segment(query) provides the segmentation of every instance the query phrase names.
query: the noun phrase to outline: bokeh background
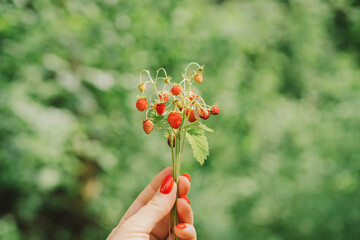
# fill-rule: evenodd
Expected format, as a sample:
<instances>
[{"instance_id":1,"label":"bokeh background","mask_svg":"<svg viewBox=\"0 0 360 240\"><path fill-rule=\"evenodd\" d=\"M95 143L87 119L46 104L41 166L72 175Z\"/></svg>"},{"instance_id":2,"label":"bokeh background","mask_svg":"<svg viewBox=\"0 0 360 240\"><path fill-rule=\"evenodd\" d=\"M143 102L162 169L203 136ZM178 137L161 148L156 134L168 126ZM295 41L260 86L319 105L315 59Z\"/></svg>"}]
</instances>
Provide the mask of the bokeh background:
<instances>
[{"instance_id":1,"label":"bokeh background","mask_svg":"<svg viewBox=\"0 0 360 240\"><path fill-rule=\"evenodd\" d=\"M206 120L208 126L216 130L209 135L210 155L204 166L199 166L187 147L182 169L192 175L192 188L189 196L194 212L199 239L246 239L250 240L315 239L360 239L360 0L330 0L198 0L157 1L153 0L2 0L0 4L0 239L14 240L21 239L75 239L80 240L105 239L138 194L159 171L171 163L169 149L161 133L145 135L140 124L144 116L135 109L139 71L145 68L153 71L164 66L176 82L188 62L195 61L205 65L204 82L198 89L209 104L217 101L221 109L220 115Z\"/></svg>"}]
</instances>

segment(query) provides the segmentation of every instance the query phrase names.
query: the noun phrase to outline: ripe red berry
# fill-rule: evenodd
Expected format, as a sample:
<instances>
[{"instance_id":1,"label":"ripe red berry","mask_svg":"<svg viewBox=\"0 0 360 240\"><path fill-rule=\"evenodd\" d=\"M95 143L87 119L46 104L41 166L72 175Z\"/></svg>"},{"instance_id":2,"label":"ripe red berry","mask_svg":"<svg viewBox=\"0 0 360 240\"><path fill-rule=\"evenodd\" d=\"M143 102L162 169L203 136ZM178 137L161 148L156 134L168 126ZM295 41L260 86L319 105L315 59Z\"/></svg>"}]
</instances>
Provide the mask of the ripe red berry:
<instances>
[{"instance_id":1,"label":"ripe red berry","mask_svg":"<svg viewBox=\"0 0 360 240\"><path fill-rule=\"evenodd\" d=\"M192 91L191 89L189 98L191 101L195 98L195 94L193 90Z\"/></svg>"},{"instance_id":2,"label":"ripe red berry","mask_svg":"<svg viewBox=\"0 0 360 240\"><path fill-rule=\"evenodd\" d=\"M147 98L139 98L136 103L136 107L139 111L143 111L147 109L148 105L148 103L146 99Z\"/></svg>"},{"instance_id":3,"label":"ripe red berry","mask_svg":"<svg viewBox=\"0 0 360 240\"><path fill-rule=\"evenodd\" d=\"M188 108L186 111L186 116L188 117L189 121L189 122L193 122L197 120L197 118L196 118L194 110L191 110L190 113Z\"/></svg>"},{"instance_id":4,"label":"ripe red berry","mask_svg":"<svg viewBox=\"0 0 360 240\"><path fill-rule=\"evenodd\" d=\"M201 109L200 109L199 108L198 113L201 118L206 120L207 119L210 117L210 112L209 110Z\"/></svg>"},{"instance_id":5,"label":"ripe red berry","mask_svg":"<svg viewBox=\"0 0 360 240\"><path fill-rule=\"evenodd\" d=\"M172 145L173 143L172 147L175 147L175 141L176 137L175 139L175 134L171 134L173 141ZM170 137L171 138L169 135L167 140L169 147L171 147Z\"/></svg>"},{"instance_id":6,"label":"ripe red berry","mask_svg":"<svg viewBox=\"0 0 360 240\"><path fill-rule=\"evenodd\" d=\"M210 116L210 111L209 110L205 111L207 112L205 116L203 117L201 117L205 120L209 118Z\"/></svg>"},{"instance_id":7,"label":"ripe red berry","mask_svg":"<svg viewBox=\"0 0 360 240\"><path fill-rule=\"evenodd\" d=\"M198 114L201 118L202 117L206 115L206 110L201 108L199 109L198 110Z\"/></svg>"},{"instance_id":8,"label":"ripe red berry","mask_svg":"<svg viewBox=\"0 0 360 240\"><path fill-rule=\"evenodd\" d=\"M156 112L160 115L161 115L165 112L166 108L166 107L165 103L159 103L157 104L156 105Z\"/></svg>"},{"instance_id":9,"label":"ripe red berry","mask_svg":"<svg viewBox=\"0 0 360 240\"><path fill-rule=\"evenodd\" d=\"M211 110L211 114L214 115L215 115L219 114L220 110L215 104L214 106L212 106Z\"/></svg>"},{"instance_id":10,"label":"ripe red berry","mask_svg":"<svg viewBox=\"0 0 360 240\"><path fill-rule=\"evenodd\" d=\"M173 86L171 90L171 93L175 96L179 95L181 93L182 89L181 85L180 85L176 84L178 85Z\"/></svg>"},{"instance_id":11,"label":"ripe red berry","mask_svg":"<svg viewBox=\"0 0 360 240\"><path fill-rule=\"evenodd\" d=\"M179 113L175 112L171 112L168 116L168 121L171 127L175 129L178 129L180 127L181 123L181 117Z\"/></svg>"},{"instance_id":12,"label":"ripe red berry","mask_svg":"<svg viewBox=\"0 0 360 240\"><path fill-rule=\"evenodd\" d=\"M150 134L152 131L154 127L154 126L153 122L149 119L147 119L143 121L143 128L146 134Z\"/></svg>"},{"instance_id":13,"label":"ripe red berry","mask_svg":"<svg viewBox=\"0 0 360 240\"><path fill-rule=\"evenodd\" d=\"M202 83L203 79L203 77L201 73L199 73L194 76L194 80L198 83Z\"/></svg>"},{"instance_id":14,"label":"ripe red berry","mask_svg":"<svg viewBox=\"0 0 360 240\"><path fill-rule=\"evenodd\" d=\"M168 94L165 92L161 92L159 95L159 97L160 101L164 102L168 102L169 98Z\"/></svg>"}]
</instances>

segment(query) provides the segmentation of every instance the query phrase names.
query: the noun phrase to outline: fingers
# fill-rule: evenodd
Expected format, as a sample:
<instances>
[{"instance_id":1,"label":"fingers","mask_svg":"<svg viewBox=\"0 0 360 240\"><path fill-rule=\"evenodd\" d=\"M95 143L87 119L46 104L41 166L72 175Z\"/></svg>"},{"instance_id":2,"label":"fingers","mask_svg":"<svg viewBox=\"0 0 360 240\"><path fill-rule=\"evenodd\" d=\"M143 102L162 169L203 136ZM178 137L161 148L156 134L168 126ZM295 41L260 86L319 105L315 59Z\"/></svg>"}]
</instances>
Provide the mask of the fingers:
<instances>
[{"instance_id":1,"label":"fingers","mask_svg":"<svg viewBox=\"0 0 360 240\"><path fill-rule=\"evenodd\" d=\"M179 192L178 190L179 197L177 200L177 209L180 222L183 222L193 224L193 213L191 208L189 199L187 197L190 187L190 183L191 179L189 174L185 173L183 175L179 177Z\"/></svg>"},{"instance_id":2,"label":"fingers","mask_svg":"<svg viewBox=\"0 0 360 240\"><path fill-rule=\"evenodd\" d=\"M133 215L140 209L148 203L153 197L159 188L164 178L172 173L172 169L173 168L170 167L163 169L152 181L138 196L136 199L124 215L119 224L120 225Z\"/></svg>"},{"instance_id":3,"label":"fingers","mask_svg":"<svg viewBox=\"0 0 360 240\"><path fill-rule=\"evenodd\" d=\"M181 222L186 223L193 224L193 212L190 205L189 201L186 197L182 197L177 199L177 204L176 204L179 220Z\"/></svg>"},{"instance_id":4,"label":"fingers","mask_svg":"<svg viewBox=\"0 0 360 240\"><path fill-rule=\"evenodd\" d=\"M186 174L184 174L179 177L179 188L178 192L179 196L187 196L188 193L190 189L190 177L188 178L184 176Z\"/></svg>"},{"instance_id":5,"label":"fingers","mask_svg":"<svg viewBox=\"0 0 360 240\"><path fill-rule=\"evenodd\" d=\"M196 240L196 232L194 226L190 224L184 223L179 223L174 229L174 233L180 238L186 240Z\"/></svg>"},{"instance_id":6,"label":"fingers","mask_svg":"<svg viewBox=\"0 0 360 240\"><path fill-rule=\"evenodd\" d=\"M179 177L179 186L175 183L171 175L172 169L169 167L160 172L153 180L143 191L137 198L125 214L119 224L111 234L110 236L121 237L128 236L134 234L149 234L150 232L156 236L162 236L168 233L167 228L163 228L167 231L159 231L155 226L161 227L158 224L165 222L165 224L160 224L166 227L168 226L169 213L174 204L175 200L177 201L177 208L179 220L181 222L186 223L184 229L177 230L183 239L196 239L196 233L193 225L193 213L189 201L186 197L190 189L190 177L187 173ZM176 191L180 197L176 200Z\"/></svg>"},{"instance_id":7,"label":"fingers","mask_svg":"<svg viewBox=\"0 0 360 240\"><path fill-rule=\"evenodd\" d=\"M163 181L160 188L153 197L147 204L131 217L123 223L122 227L125 229L134 229L138 232L150 233L157 223L163 219L170 211L175 202L176 196L177 187L171 175L168 175Z\"/></svg>"},{"instance_id":8,"label":"fingers","mask_svg":"<svg viewBox=\"0 0 360 240\"><path fill-rule=\"evenodd\" d=\"M174 229L174 233L180 238L185 240L189 239L190 240L196 240L196 233L195 229L193 225L193 213L191 208L189 199L187 197L190 187L190 183L191 179L189 174L186 173L179 177L179 196L180 196L177 200L177 204L176 204L179 220L181 223L177 225Z\"/></svg>"},{"instance_id":9,"label":"fingers","mask_svg":"<svg viewBox=\"0 0 360 240\"><path fill-rule=\"evenodd\" d=\"M178 215L179 219L181 222L192 223L193 221L193 215L190 206L185 205L189 205L185 199L186 198L180 198L183 200L177 200L179 204L177 207ZM152 232L158 239L164 239L164 237L168 234L169 230L168 228L169 224L170 215L168 215L160 221L155 227ZM190 175L188 174L183 174L183 175L179 177L178 191L178 195L181 196L185 196L188 194L190 187ZM181 209L182 213L179 213L179 209ZM185 201L186 204L185 203L181 201Z\"/></svg>"}]
</instances>

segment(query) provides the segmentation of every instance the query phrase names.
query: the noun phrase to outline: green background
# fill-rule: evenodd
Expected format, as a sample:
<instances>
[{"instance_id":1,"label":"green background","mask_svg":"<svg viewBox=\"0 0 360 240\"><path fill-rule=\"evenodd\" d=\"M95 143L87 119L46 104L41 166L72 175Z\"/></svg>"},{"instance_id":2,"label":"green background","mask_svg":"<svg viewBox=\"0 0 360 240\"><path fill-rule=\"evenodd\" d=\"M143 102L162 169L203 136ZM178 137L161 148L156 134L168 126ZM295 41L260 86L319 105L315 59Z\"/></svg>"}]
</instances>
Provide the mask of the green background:
<instances>
[{"instance_id":1,"label":"green background","mask_svg":"<svg viewBox=\"0 0 360 240\"><path fill-rule=\"evenodd\" d=\"M195 215L195 225L199 239L249 239L253 240L310 239L360 239L360 2L340 0L280 0L216 1L96 0L2 0L0 4L0 239L77 239L82 240L105 239L138 194L160 170L171 164L170 150L162 133L144 134L141 124L144 114L137 111L135 105L139 72L145 68L153 71L163 66L177 83L185 66L193 60L205 66L204 82L197 88L208 104L219 103L220 114L205 121L216 133L208 134L211 155L202 167L195 161L188 145L185 153L182 171L191 173L192 184L189 196Z\"/></svg>"}]
</instances>

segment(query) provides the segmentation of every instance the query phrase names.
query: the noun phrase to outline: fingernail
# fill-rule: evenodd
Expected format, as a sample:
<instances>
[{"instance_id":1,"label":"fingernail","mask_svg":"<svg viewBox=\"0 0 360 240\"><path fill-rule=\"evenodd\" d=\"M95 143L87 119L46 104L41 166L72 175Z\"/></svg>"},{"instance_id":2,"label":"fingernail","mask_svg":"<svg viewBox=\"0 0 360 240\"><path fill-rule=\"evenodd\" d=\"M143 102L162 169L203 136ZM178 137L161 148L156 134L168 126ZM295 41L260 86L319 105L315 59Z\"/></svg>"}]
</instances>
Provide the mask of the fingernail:
<instances>
[{"instance_id":1,"label":"fingernail","mask_svg":"<svg viewBox=\"0 0 360 240\"><path fill-rule=\"evenodd\" d=\"M186 228L186 224L182 223L181 223L176 226L176 227L180 229L185 229Z\"/></svg>"},{"instance_id":2,"label":"fingernail","mask_svg":"<svg viewBox=\"0 0 360 240\"><path fill-rule=\"evenodd\" d=\"M185 199L188 203L190 206L190 201L186 196L182 196L179 198Z\"/></svg>"},{"instance_id":3,"label":"fingernail","mask_svg":"<svg viewBox=\"0 0 360 240\"><path fill-rule=\"evenodd\" d=\"M173 177L170 175L169 175L163 180L160 190L160 192L164 194L169 194L171 191L173 187L174 183Z\"/></svg>"},{"instance_id":4,"label":"fingernail","mask_svg":"<svg viewBox=\"0 0 360 240\"><path fill-rule=\"evenodd\" d=\"M188 182L191 182L191 178L189 174L188 173L185 173L181 175L185 177L190 181Z\"/></svg>"}]
</instances>

